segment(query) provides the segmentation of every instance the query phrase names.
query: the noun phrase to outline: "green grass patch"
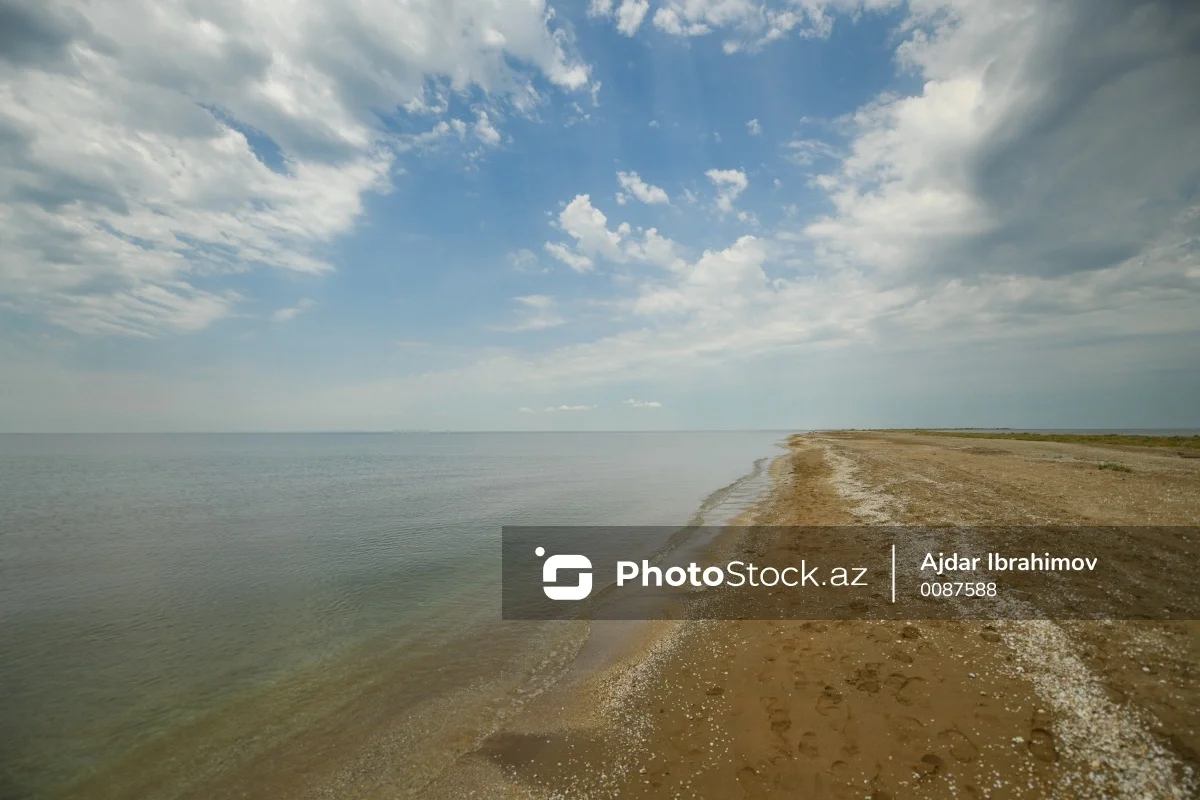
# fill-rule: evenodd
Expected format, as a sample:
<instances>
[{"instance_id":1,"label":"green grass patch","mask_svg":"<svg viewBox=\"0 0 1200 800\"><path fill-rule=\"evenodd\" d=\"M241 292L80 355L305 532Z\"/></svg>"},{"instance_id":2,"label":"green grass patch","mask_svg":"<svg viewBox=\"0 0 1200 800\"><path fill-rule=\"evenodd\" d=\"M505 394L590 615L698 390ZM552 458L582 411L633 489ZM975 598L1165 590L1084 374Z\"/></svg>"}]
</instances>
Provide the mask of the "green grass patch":
<instances>
[{"instance_id":1,"label":"green grass patch","mask_svg":"<svg viewBox=\"0 0 1200 800\"><path fill-rule=\"evenodd\" d=\"M1112 434L1073 434L1006 432L943 431L920 429L910 429L903 432L925 435L964 438L1023 440L1114 446L1132 446L1200 449L1200 435L1184 436L1167 436Z\"/></svg>"},{"instance_id":2,"label":"green grass patch","mask_svg":"<svg viewBox=\"0 0 1200 800\"><path fill-rule=\"evenodd\" d=\"M1097 469L1101 470L1108 470L1126 473L1132 473L1133 469L1123 464L1115 462L1102 462Z\"/></svg>"}]
</instances>

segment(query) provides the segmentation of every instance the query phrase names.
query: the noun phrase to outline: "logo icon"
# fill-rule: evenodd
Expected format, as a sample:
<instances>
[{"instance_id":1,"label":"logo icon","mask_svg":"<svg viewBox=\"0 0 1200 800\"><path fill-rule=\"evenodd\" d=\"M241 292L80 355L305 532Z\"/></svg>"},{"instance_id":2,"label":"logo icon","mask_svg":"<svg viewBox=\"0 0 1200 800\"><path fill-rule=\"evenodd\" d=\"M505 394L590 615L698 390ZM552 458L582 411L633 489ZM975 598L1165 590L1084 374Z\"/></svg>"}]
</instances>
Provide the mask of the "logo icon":
<instances>
[{"instance_id":1,"label":"logo icon","mask_svg":"<svg viewBox=\"0 0 1200 800\"><path fill-rule=\"evenodd\" d=\"M591 561L583 555L571 554L552 555L544 562L542 571L543 589L546 596L553 600L582 600L590 594L592 587ZM557 574L559 570L581 570L577 585L549 585L557 583ZM545 549L539 546L534 551L539 558L545 555Z\"/></svg>"}]
</instances>

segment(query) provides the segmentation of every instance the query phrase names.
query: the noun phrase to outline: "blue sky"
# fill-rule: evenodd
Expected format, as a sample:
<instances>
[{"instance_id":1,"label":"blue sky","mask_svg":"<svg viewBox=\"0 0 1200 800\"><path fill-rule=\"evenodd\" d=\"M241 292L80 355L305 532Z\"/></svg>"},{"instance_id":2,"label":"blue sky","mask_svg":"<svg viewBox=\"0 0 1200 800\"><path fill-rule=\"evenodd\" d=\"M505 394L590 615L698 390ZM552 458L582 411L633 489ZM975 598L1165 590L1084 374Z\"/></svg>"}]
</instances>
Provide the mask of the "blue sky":
<instances>
[{"instance_id":1,"label":"blue sky","mask_svg":"<svg viewBox=\"0 0 1200 800\"><path fill-rule=\"evenodd\" d=\"M1193 401L1200 386L1200 109L1195 102L1200 15L1190 3L880 0L618 0L593 3L267 0L258 3L10 2L0 51L0 372L0 430L166 430L790 428L922 425L1183 427L1200 425Z\"/></svg>"}]
</instances>

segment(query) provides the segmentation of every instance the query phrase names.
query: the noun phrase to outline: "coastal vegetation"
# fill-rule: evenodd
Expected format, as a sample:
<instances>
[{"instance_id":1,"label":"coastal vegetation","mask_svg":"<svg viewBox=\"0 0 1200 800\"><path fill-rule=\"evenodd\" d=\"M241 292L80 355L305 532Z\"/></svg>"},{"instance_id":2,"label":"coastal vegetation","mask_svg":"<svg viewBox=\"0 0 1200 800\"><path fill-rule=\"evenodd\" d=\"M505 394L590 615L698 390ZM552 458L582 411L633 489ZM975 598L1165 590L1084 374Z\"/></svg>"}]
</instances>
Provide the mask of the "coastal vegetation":
<instances>
[{"instance_id":1,"label":"coastal vegetation","mask_svg":"<svg viewBox=\"0 0 1200 800\"><path fill-rule=\"evenodd\" d=\"M1200 449L1200 435L1150 435L1083 433L1076 434L1005 431L992 432L920 429L908 429L903 432L925 435L968 438L1040 441L1090 445L1154 447Z\"/></svg>"}]
</instances>

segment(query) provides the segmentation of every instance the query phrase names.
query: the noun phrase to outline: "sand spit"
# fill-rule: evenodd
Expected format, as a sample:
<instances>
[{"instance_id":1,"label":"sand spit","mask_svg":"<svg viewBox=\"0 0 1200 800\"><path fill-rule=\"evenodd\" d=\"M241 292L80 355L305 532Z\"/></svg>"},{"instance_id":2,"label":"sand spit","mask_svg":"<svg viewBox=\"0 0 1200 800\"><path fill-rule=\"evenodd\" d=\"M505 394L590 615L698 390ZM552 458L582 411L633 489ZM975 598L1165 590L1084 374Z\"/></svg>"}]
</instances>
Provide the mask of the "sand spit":
<instances>
[{"instance_id":1,"label":"sand spit","mask_svg":"<svg viewBox=\"0 0 1200 800\"><path fill-rule=\"evenodd\" d=\"M1056 734L1038 727L1028 741L1031 747L1042 746L1053 739L1056 759L1062 757L1065 767L1055 794L1066 797L1129 797L1180 798L1194 796L1198 785L1194 766L1182 763L1156 741L1149 731L1151 722L1135 708L1110 701L1103 688L1103 682L1076 656L1077 645L1066 630L1055 622L1043 620L1008 620L999 627L1005 634L1004 640L1015 657L1019 673L1028 677L1038 695L1054 713ZM840 451L835 441L820 441L834 469L833 486L851 506L857 518L885 524L900 522L889 510L896 507L899 499L862 480L853 458ZM961 521L951 500L943 509L924 509L920 522ZM994 448L967 447L973 455L1004 455L1011 451ZM913 476L944 489L945 485L924 475ZM1039 709L1034 714L1049 718L1048 713Z\"/></svg>"},{"instance_id":2,"label":"sand spit","mask_svg":"<svg viewBox=\"0 0 1200 800\"><path fill-rule=\"evenodd\" d=\"M833 488L847 504L856 522L860 524L878 523L885 524L894 522L898 498L887 494L879 487L872 486L860 479L858 470L853 459L849 457L828 441L816 440L822 448L824 458L832 470L829 481Z\"/></svg>"},{"instance_id":3,"label":"sand spit","mask_svg":"<svg viewBox=\"0 0 1200 800\"><path fill-rule=\"evenodd\" d=\"M792 621L652 623L613 665L582 682L551 689L456 766L455 792L443 781L443 795L558 797L753 797L857 798L948 797L1179 798L1196 796L1200 738L1200 624L1190 622ZM1096 469L1116 456L1102 447L1005 440L1000 447L952 437L860 432L802 435L790 439L791 452L770 465L774 489L755 510L755 522L780 525L889 524L1195 524L1200 518L1200 462L1175 458L1173 453L1120 453L1133 472ZM760 553L794 550L796 543L758 539L751 544Z\"/></svg>"}]
</instances>

